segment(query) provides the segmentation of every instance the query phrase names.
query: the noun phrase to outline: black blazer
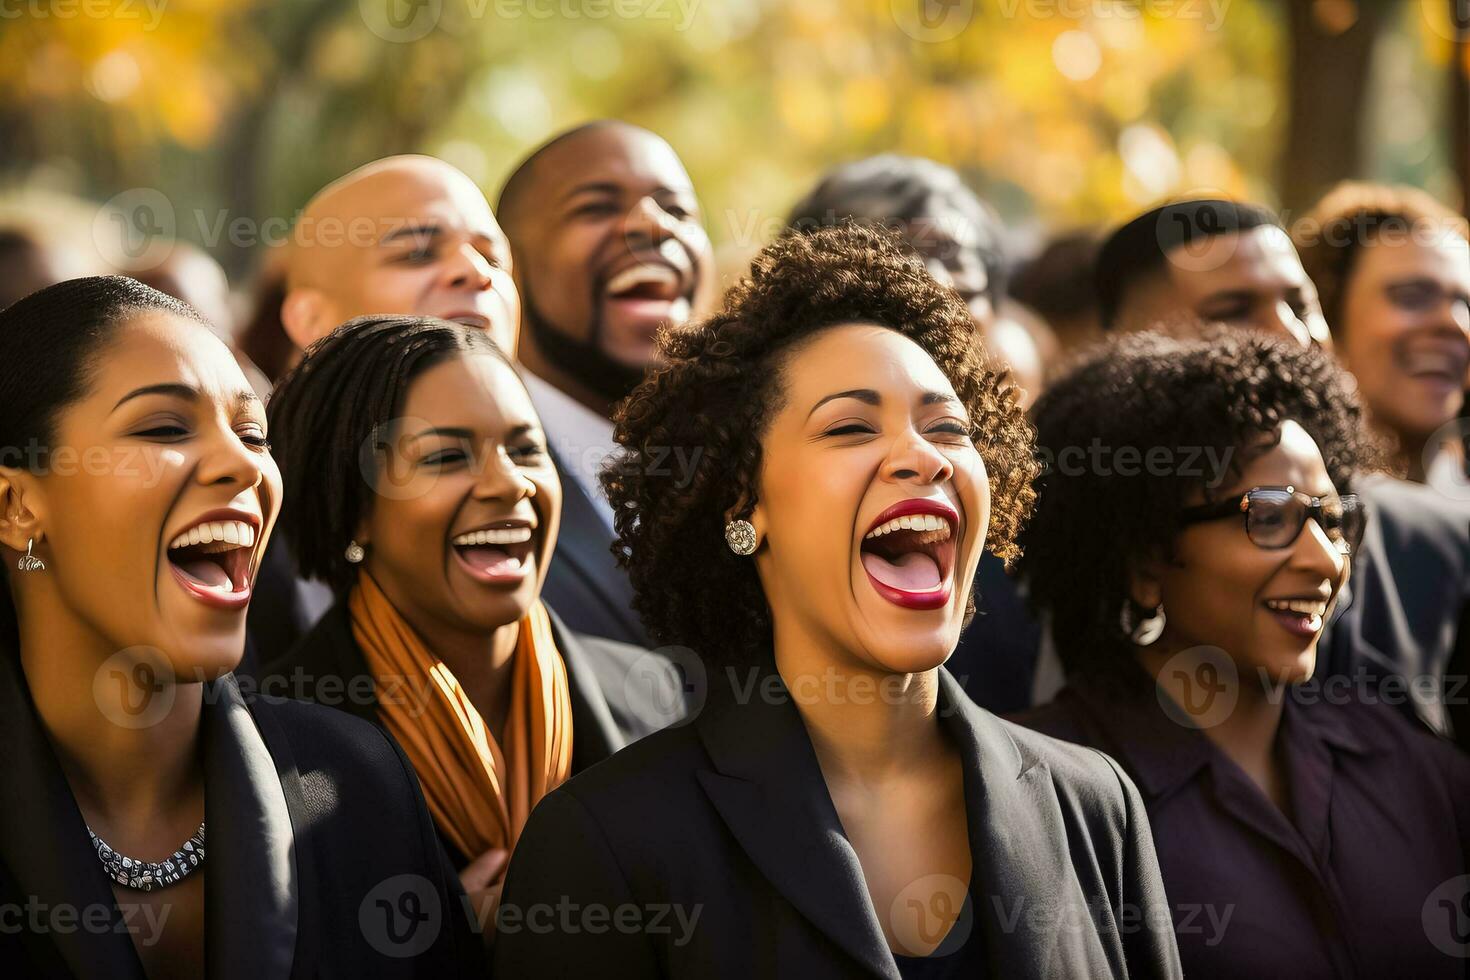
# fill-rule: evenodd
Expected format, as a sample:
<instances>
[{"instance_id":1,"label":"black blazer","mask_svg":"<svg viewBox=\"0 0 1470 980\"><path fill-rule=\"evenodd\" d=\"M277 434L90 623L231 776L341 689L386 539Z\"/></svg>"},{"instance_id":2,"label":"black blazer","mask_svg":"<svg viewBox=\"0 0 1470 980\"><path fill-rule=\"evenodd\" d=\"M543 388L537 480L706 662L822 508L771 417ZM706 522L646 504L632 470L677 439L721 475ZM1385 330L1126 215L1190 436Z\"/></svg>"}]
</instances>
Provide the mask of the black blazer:
<instances>
[{"instance_id":1,"label":"black blazer","mask_svg":"<svg viewBox=\"0 0 1470 980\"><path fill-rule=\"evenodd\" d=\"M542 595L547 604L561 611L570 627L577 631L641 647L653 646L633 607L633 591L626 572L619 567L612 553L613 535L576 477L569 473L555 453L551 452L551 458L559 476L563 492L561 523L554 555L549 564Z\"/></svg>"},{"instance_id":2,"label":"black blazer","mask_svg":"<svg viewBox=\"0 0 1470 980\"><path fill-rule=\"evenodd\" d=\"M608 757L629 743L685 716L684 696L672 668L663 656L613 641L581 635L570 630L548 605L554 640L567 668L573 723L572 771L576 773ZM266 665L260 677L261 690L339 708L379 725L375 685L353 634L347 602L339 600L289 654ZM461 868L472 856L459 854L445 841L448 856Z\"/></svg>"},{"instance_id":3,"label":"black blazer","mask_svg":"<svg viewBox=\"0 0 1470 980\"><path fill-rule=\"evenodd\" d=\"M1317 677L1363 676L1377 683L1390 676L1414 681L1428 678L1444 684L1440 697L1406 697L1404 688L1386 689L1384 698L1442 735L1453 735L1462 748L1470 749L1470 732L1451 731L1454 708L1470 696L1470 685L1449 669L1470 595L1470 501L1455 500L1430 487L1384 477L1365 479L1359 489L1370 507L1370 517L1338 615L1325 632L1318 658Z\"/></svg>"},{"instance_id":4,"label":"black blazer","mask_svg":"<svg viewBox=\"0 0 1470 980\"><path fill-rule=\"evenodd\" d=\"M533 812L509 868L493 956L493 974L506 980L576 977L865 977L900 978L868 896L860 864L842 829L803 722L777 676L772 699L721 697L690 723L646 738L548 794ZM976 922L991 977L1178 977L1181 972L1147 820L1137 790L1107 756L1027 731L977 708L947 671L941 671L939 704L944 723L964 754Z\"/></svg>"},{"instance_id":5,"label":"black blazer","mask_svg":"<svg viewBox=\"0 0 1470 980\"><path fill-rule=\"evenodd\" d=\"M232 674L207 686L201 724L206 785L205 952L209 980L274 980L278 978L439 977L484 975L483 946L470 927L457 875L444 859L411 767L391 739L348 715L302 704L243 696ZM0 781L0 909L23 910L0 930L0 973L11 977L144 979L143 969L126 928L143 926L141 917L124 918L88 837L84 820L36 714L17 662L7 656L0 668L0 745L5 745L6 773ZM71 928L47 917L49 910L69 910ZM109 921L108 929L75 928L94 916ZM418 909L414 919L397 913Z\"/></svg>"}]
</instances>

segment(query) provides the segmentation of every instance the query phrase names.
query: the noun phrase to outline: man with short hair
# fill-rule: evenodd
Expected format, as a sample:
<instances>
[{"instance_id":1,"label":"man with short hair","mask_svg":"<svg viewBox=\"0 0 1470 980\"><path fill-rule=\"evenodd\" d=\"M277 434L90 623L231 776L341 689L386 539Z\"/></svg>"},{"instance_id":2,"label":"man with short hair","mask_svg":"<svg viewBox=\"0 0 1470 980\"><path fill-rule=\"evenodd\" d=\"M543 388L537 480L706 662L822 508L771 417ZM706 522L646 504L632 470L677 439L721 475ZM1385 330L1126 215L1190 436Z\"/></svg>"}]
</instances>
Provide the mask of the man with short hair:
<instances>
[{"instance_id":1,"label":"man with short hair","mask_svg":"<svg viewBox=\"0 0 1470 980\"><path fill-rule=\"evenodd\" d=\"M712 254L690 178L675 151L655 133L620 121L602 120L564 132L530 154L512 173L498 199L497 210L510 238L516 280L523 302L519 357L564 488L562 528L543 594L575 630L646 646L649 641L632 607L632 588L611 554L615 523L597 476L614 449L612 413L656 360L655 337L661 328L685 326L712 288ZM669 465L693 468L697 460L675 460Z\"/></svg>"},{"instance_id":2,"label":"man with short hair","mask_svg":"<svg viewBox=\"0 0 1470 980\"><path fill-rule=\"evenodd\" d=\"M1095 277L1104 330L1146 330L1165 324L1177 330L1188 330L1191 322L1216 322L1278 334L1302 344L1331 345L1330 336L1313 283L1306 274L1289 236L1270 212L1258 205L1215 199L1177 201L1148 211L1121 226L1107 238L1098 254Z\"/></svg>"}]
</instances>

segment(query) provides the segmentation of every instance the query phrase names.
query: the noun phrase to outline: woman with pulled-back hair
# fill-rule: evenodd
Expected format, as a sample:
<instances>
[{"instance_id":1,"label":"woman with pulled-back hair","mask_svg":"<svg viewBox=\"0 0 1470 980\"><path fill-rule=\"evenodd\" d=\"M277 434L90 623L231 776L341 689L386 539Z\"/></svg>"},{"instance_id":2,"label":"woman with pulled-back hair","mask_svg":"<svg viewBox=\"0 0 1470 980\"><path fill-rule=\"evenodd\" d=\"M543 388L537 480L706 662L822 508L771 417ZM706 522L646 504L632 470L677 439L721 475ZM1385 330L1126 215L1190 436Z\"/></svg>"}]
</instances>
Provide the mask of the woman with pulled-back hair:
<instances>
[{"instance_id":1,"label":"woman with pulled-back hair","mask_svg":"<svg viewBox=\"0 0 1470 980\"><path fill-rule=\"evenodd\" d=\"M263 409L226 348L193 309L129 278L68 280L0 311L0 549L6 572L0 592L0 742L6 749L7 774L0 782L0 908L38 910L0 930L0 972L25 977L119 977L452 976L474 971L480 945L469 933L454 872L444 864L412 771L398 748L374 727L322 708L246 697L231 672L241 658L256 562L279 509L280 478L268 450ZM390 917L411 907L423 913L407 920Z\"/></svg>"}]
</instances>

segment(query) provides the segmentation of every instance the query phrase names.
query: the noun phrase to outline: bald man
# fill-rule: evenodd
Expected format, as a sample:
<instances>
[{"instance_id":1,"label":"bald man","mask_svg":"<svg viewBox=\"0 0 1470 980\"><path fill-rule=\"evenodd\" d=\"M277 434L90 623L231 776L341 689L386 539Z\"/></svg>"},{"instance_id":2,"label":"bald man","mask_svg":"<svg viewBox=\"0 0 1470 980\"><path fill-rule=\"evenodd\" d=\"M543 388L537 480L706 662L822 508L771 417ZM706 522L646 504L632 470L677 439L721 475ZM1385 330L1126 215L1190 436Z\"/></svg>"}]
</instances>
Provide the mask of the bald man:
<instances>
[{"instance_id":1,"label":"bald man","mask_svg":"<svg viewBox=\"0 0 1470 980\"><path fill-rule=\"evenodd\" d=\"M509 177L496 206L510 238L523 312L519 357L564 488L563 515L555 561L550 565L544 595L575 630L647 646L647 637L631 607L631 587L608 551L613 538L612 513L596 477L613 446L612 408L633 389L656 358L654 336L663 326L681 327L707 303L713 284L711 249L690 178L675 151L655 133L618 121L597 121L563 133L530 154Z\"/></svg>"},{"instance_id":2,"label":"bald man","mask_svg":"<svg viewBox=\"0 0 1470 980\"><path fill-rule=\"evenodd\" d=\"M483 193L468 176L443 161L428 156L403 155L372 162L331 183L311 199L293 229L286 260L286 295L280 312L284 329L300 350L357 315L380 313L431 315L484 328L507 353L514 354L520 307L511 271L511 249Z\"/></svg>"},{"instance_id":3,"label":"bald man","mask_svg":"<svg viewBox=\"0 0 1470 980\"><path fill-rule=\"evenodd\" d=\"M400 155L368 163L326 186L307 203L296 223L284 254L285 293L280 308L281 324L298 352L354 316L378 313L430 315L481 327L509 354L513 354L521 306L512 276L510 247L483 193L467 175L441 160L422 155ZM282 656L330 606L333 598L324 584L299 579L283 545L273 544L265 553L248 625L252 646L262 661Z\"/></svg>"}]
</instances>

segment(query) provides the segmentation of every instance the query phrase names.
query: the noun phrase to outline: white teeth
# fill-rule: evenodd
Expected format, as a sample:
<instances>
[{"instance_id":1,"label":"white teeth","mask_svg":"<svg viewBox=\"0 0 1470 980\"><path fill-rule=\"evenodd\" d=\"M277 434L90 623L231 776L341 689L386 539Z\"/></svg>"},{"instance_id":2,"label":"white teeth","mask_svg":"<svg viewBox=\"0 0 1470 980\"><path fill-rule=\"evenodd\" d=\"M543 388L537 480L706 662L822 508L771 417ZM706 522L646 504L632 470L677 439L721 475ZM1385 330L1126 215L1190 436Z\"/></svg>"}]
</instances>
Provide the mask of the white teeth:
<instances>
[{"instance_id":1,"label":"white teeth","mask_svg":"<svg viewBox=\"0 0 1470 980\"><path fill-rule=\"evenodd\" d=\"M255 529L248 523L237 521L201 523L178 535L168 546L170 550L201 545L219 544L229 546L252 547L255 542ZM227 546L211 550L230 550Z\"/></svg>"},{"instance_id":2,"label":"white teeth","mask_svg":"<svg viewBox=\"0 0 1470 980\"><path fill-rule=\"evenodd\" d=\"M1318 617L1325 615L1327 604L1326 600L1292 599L1288 600L1270 599L1265 602L1268 608L1278 611L1286 611L1302 615Z\"/></svg>"},{"instance_id":3,"label":"white teeth","mask_svg":"<svg viewBox=\"0 0 1470 980\"><path fill-rule=\"evenodd\" d=\"M661 265L635 265L614 276L606 285L606 292L615 295L645 284L657 284L678 285L679 279L678 274L671 268Z\"/></svg>"},{"instance_id":4,"label":"white teeth","mask_svg":"<svg viewBox=\"0 0 1470 980\"><path fill-rule=\"evenodd\" d=\"M525 526L504 529L490 529L470 532L454 537L451 542L454 546L500 545L522 543L530 540L532 536L532 528Z\"/></svg>"},{"instance_id":5,"label":"white teeth","mask_svg":"<svg viewBox=\"0 0 1470 980\"><path fill-rule=\"evenodd\" d=\"M893 519L873 529L865 535L865 539L871 539L900 530L911 530L929 533L938 532L931 540L940 541L947 539L952 532L951 524L946 518L935 515L916 515Z\"/></svg>"}]
</instances>

